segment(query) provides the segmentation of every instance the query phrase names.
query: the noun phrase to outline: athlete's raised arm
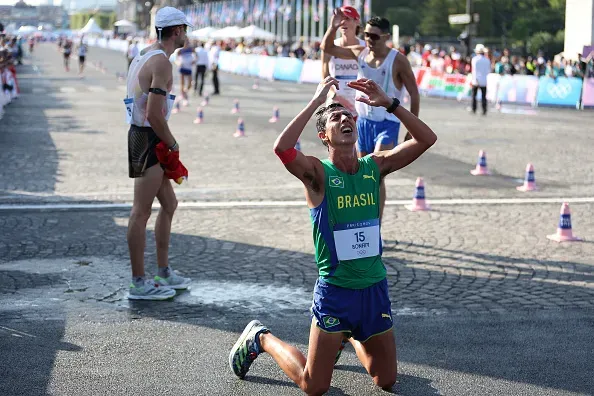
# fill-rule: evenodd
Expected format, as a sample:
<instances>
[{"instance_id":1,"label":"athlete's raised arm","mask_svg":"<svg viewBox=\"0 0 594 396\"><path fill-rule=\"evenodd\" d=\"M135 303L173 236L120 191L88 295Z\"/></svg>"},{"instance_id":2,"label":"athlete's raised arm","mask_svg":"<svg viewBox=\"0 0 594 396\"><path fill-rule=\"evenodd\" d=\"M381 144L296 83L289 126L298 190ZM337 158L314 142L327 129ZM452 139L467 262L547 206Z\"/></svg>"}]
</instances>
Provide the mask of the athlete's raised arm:
<instances>
[{"instance_id":1,"label":"athlete's raised arm","mask_svg":"<svg viewBox=\"0 0 594 396\"><path fill-rule=\"evenodd\" d=\"M360 46L342 47L335 45L334 41L337 32L344 18L344 14L338 7L334 12L330 24L323 38L321 45L321 50L331 56L343 59L350 59L357 60L360 53L364 47Z\"/></svg>"},{"instance_id":2,"label":"athlete's raised arm","mask_svg":"<svg viewBox=\"0 0 594 396\"><path fill-rule=\"evenodd\" d=\"M436 142L437 137L430 127L406 109L402 107L397 99L390 98L375 81L362 78L347 85L364 93L367 97L361 96L358 100L371 106L384 107L398 118L407 129L413 138L398 145L391 150L374 153L373 156L377 163L381 173L384 176L402 168L413 162Z\"/></svg>"},{"instance_id":3,"label":"athlete's raised arm","mask_svg":"<svg viewBox=\"0 0 594 396\"><path fill-rule=\"evenodd\" d=\"M317 179L315 161L320 162L314 157L306 156L294 148L305 127L319 106L323 105L326 99L328 92L332 86L338 88L338 81L330 76L320 82L312 99L307 105L285 128L276 140L274 144L274 151L284 164L287 170L303 182L307 188L315 191L318 185L319 180Z\"/></svg>"}]
</instances>

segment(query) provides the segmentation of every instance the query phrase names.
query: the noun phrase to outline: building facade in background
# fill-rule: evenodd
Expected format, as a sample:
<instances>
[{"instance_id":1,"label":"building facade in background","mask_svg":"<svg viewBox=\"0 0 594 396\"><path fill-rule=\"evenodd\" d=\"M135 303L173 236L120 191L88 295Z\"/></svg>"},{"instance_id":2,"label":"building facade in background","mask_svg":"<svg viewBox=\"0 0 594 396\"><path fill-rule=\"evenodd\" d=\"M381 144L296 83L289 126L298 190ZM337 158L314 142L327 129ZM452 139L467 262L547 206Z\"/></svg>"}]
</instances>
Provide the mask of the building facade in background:
<instances>
[{"instance_id":1,"label":"building facade in background","mask_svg":"<svg viewBox=\"0 0 594 396\"><path fill-rule=\"evenodd\" d=\"M590 46L594 45L594 0L566 0L566 20L565 27L564 50L566 57L577 59L577 54L581 54L585 46ZM588 54L584 54L586 57Z\"/></svg>"},{"instance_id":2,"label":"building facade in background","mask_svg":"<svg viewBox=\"0 0 594 396\"><path fill-rule=\"evenodd\" d=\"M68 15L65 8L61 6L47 5L33 6L29 5L22 1L18 1L14 6L0 6L0 21L5 27L11 25L17 29L21 26L28 26L51 25L56 28L64 28L68 27L69 21Z\"/></svg>"}]
</instances>

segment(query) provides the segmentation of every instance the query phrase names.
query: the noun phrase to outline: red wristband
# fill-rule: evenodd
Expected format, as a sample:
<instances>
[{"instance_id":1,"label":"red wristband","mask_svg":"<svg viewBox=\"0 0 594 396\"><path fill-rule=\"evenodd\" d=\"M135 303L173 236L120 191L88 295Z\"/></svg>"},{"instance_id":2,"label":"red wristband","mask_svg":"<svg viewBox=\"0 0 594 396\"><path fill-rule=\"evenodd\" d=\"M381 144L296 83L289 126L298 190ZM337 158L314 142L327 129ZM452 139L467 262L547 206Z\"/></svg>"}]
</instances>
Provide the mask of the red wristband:
<instances>
[{"instance_id":1,"label":"red wristband","mask_svg":"<svg viewBox=\"0 0 594 396\"><path fill-rule=\"evenodd\" d=\"M291 162L296 158L297 154L297 150L293 147L291 148L281 152L279 151L275 151L276 154L284 165L285 165Z\"/></svg>"}]
</instances>

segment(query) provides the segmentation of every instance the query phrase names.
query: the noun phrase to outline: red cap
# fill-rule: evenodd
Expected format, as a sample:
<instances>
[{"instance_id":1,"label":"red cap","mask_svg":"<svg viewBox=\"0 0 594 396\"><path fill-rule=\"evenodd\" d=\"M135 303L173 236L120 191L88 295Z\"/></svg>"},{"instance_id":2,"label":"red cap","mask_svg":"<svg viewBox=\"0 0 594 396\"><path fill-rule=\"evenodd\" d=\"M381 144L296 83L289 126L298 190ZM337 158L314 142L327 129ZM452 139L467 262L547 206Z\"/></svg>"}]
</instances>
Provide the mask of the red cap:
<instances>
[{"instance_id":1,"label":"red cap","mask_svg":"<svg viewBox=\"0 0 594 396\"><path fill-rule=\"evenodd\" d=\"M344 7L340 7L340 9L345 16L352 19L359 20L360 18L360 16L356 8L355 8L351 6L342 6Z\"/></svg>"}]
</instances>

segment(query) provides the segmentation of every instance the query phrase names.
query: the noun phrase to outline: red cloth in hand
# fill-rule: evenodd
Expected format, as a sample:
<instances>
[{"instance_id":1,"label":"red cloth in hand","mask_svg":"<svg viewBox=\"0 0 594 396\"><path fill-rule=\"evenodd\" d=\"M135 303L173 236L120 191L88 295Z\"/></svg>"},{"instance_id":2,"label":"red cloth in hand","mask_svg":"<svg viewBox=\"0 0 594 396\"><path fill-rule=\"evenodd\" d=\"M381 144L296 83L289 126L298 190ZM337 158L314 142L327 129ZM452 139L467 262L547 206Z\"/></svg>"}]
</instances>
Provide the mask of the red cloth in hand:
<instances>
[{"instance_id":1,"label":"red cloth in hand","mask_svg":"<svg viewBox=\"0 0 594 396\"><path fill-rule=\"evenodd\" d=\"M173 179L177 184L181 184L184 179L187 179L188 175L188 171L184 166L179 159L179 151L172 151L162 142L156 145L155 151L157 158L164 168L165 174L169 179Z\"/></svg>"}]
</instances>

